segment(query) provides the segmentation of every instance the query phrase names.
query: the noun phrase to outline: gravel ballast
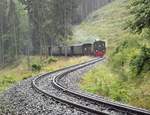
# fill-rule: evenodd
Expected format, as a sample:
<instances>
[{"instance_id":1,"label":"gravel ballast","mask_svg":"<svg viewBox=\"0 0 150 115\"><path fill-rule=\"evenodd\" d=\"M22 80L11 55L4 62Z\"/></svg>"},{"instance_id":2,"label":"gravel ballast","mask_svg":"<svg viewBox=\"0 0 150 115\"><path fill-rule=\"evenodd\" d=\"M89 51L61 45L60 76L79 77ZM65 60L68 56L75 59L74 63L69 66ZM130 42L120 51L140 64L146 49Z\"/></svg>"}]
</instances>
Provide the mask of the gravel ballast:
<instances>
[{"instance_id":1,"label":"gravel ballast","mask_svg":"<svg viewBox=\"0 0 150 115\"><path fill-rule=\"evenodd\" d=\"M0 94L0 115L84 115L91 114L86 112L62 103L58 102L52 98L44 96L33 89L32 84L31 85L32 81L35 78L29 78L29 79L22 81L8 90L2 94ZM38 85L44 90L51 92L49 93L54 93L54 89L51 85L51 83L50 83L53 77L59 73L55 73L55 74L48 75L41 80L40 81ZM77 76L81 76L86 72L94 66L90 66L88 67L84 67L86 68L82 69L76 73ZM79 82L76 79L74 83ZM59 95L59 94L60 93L56 94Z\"/></svg>"}]
</instances>

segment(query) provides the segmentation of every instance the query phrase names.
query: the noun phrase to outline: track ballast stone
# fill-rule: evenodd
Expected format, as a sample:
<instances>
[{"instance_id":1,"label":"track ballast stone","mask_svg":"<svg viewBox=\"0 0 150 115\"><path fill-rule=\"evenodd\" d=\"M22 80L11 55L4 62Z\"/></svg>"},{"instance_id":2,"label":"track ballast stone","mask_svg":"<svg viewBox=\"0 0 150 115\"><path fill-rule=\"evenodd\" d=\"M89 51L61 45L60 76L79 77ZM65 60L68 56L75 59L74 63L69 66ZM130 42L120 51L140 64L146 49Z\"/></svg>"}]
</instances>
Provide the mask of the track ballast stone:
<instances>
[{"instance_id":1,"label":"track ballast stone","mask_svg":"<svg viewBox=\"0 0 150 115\"><path fill-rule=\"evenodd\" d=\"M44 96L41 94L40 94L33 90L32 86L31 85L31 81L34 79L32 78L29 79L21 82L17 85L8 90L4 93L0 95L0 115L63 115L84 115L88 114L84 112L68 106L64 104L60 103L49 97Z\"/></svg>"},{"instance_id":2,"label":"track ballast stone","mask_svg":"<svg viewBox=\"0 0 150 115\"><path fill-rule=\"evenodd\" d=\"M91 114L73 107L71 107L68 105L58 102L52 98L44 96L35 91L32 86L31 83L34 78L30 78L28 79L23 81L14 86L2 94L0 94L0 115L86 115ZM40 85L42 89L49 90L47 91L53 92L54 88L48 83L51 82L53 76L54 77L57 73L56 74L46 75L48 76L41 80L40 81L39 85ZM94 66L89 66L82 69L81 68L81 72L77 73L76 75L82 75ZM75 81L75 82L76 83L78 80ZM73 76L75 77L77 76ZM81 73L83 74L80 74ZM59 93L58 94L59 96Z\"/></svg>"}]
</instances>

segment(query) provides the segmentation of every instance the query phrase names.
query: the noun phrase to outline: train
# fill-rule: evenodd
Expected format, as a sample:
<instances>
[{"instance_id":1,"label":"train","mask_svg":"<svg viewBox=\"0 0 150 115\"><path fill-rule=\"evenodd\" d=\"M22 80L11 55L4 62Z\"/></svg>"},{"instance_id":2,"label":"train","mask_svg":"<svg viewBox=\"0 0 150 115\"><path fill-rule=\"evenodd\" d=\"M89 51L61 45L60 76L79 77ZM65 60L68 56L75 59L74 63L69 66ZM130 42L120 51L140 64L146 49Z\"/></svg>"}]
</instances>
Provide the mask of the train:
<instances>
[{"instance_id":1,"label":"train","mask_svg":"<svg viewBox=\"0 0 150 115\"><path fill-rule=\"evenodd\" d=\"M104 56L106 53L106 45L105 41L97 40L99 41L96 41L92 43L90 43L76 44L69 46L57 46L49 47L49 55L56 56L93 56L100 57L104 57Z\"/></svg>"}]
</instances>

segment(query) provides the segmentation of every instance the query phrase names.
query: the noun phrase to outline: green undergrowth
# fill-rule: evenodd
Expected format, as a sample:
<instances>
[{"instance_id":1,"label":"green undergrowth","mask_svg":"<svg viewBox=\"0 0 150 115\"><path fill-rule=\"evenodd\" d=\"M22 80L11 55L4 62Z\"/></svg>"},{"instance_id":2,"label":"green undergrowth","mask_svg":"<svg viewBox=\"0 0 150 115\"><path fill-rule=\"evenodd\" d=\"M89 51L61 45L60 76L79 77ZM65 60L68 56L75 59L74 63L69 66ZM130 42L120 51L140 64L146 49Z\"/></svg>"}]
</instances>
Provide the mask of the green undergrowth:
<instances>
[{"instance_id":1,"label":"green undergrowth","mask_svg":"<svg viewBox=\"0 0 150 115\"><path fill-rule=\"evenodd\" d=\"M110 4L109 4L101 9L98 10L92 14L88 16L86 20L84 21L79 25L74 28L74 41L76 42L87 41L92 41L96 39L98 39L105 40L107 43L107 52L111 52L112 49L116 48L116 45L122 41L122 36L123 36L128 32L126 31L122 31L125 27L126 21L130 16L128 10L128 9L124 8L127 6L127 2L124 0L116 0L116 1Z\"/></svg>"},{"instance_id":2,"label":"green undergrowth","mask_svg":"<svg viewBox=\"0 0 150 115\"><path fill-rule=\"evenodd\" d=\"M114 100L114 101L118 101L135 106L144 108L149 109L150 109L150 89L149 91L150 83L150 79L148 75L147 75L145 79L140 78L136 79L133 80L132 78L124 79L123 75L122 77L113 71L112 71L110 67L106 64L107 65L100 66L95 69L94 69L87 73L83 79L81 81L81 87L82 89L92 93L96 93L96 94L108 97Z\"/></svg>"},{"instance_id":3,"label":"green undergrowth","mask_svg":"<svg viewBox=\"0 0 150 115\"><path fill-rule=\"evenodd\" d=\"M95 12L91 15L80 25L75 28L75 38L79 35L78 38L84 34L86 34L87 39L90 38L96 37L107 41L107 62L102 66L97 67L97 68L90 71L85 76L81 81L81 87L82 89L90 92L109 97L116 101L118 101L129 104L135 106L145 108L150 110L150 88L149 90L150 84L150 28L144 28L140 33L136 33L132 32L127 28L127 24L128 20L132 19L132 15L130 14L127 6L129 2L126 0L115 0L114 2ZM76 33L81 33L77 34Z\"/></svg>"},{"instance_id":4,"label":"green undergrowth","mask_svg":"<svg viewBox=\"0 0 150 115\"><path fill-rule=\"evenodd\" d=\"M27 57L23 57L17 62L10 65L0 70L0 92L1 92L8 89L12 85L17 83L17 82L31 77L40 74L52 71L65 67L76 64L81 63L90 59L92 58L87 56L79 57L49 57L46 59L42 59L44 60L40 61L40 57L38 56L30 56L30 67L28 67L27 61Z\"/></svg>"}]
</instances>

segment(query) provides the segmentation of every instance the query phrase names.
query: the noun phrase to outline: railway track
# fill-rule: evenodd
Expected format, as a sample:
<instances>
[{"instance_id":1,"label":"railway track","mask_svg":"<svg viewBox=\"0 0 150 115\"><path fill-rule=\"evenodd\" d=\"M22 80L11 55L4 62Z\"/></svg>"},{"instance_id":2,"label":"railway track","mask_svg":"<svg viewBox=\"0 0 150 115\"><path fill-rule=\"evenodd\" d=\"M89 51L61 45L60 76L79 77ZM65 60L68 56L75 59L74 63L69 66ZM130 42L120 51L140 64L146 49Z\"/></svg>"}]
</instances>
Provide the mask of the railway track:
<instances>
[{"instance_id":1,"label":"railway track","mask_svg":"<svg viewBox=\"0 0 150 115\"><path fill-rule=\"evenodd\" d=\"M53 98L57 101L64 103L81 110L82 111L84 111L88 113L103 115L150 115L150 112L146 110L137 108L119 103L106 100L106 99L95 96L95 97L82 93L73 90L73 91L61 83L60 82L63 77L72 72L74 72L89 66L96 64L96 63L101 61L105 59L103 58L97 58L88 62L76 65L62 69L52 72L42 75L41 75L33 80L32 83L33 88L40 93L48 97L52 97ZM49 75L54 74L53 78ZM51 88L51 89L49 88L50 86ZM46 81L47 83L44 82Z\"/></svg>"}]
</instances>

